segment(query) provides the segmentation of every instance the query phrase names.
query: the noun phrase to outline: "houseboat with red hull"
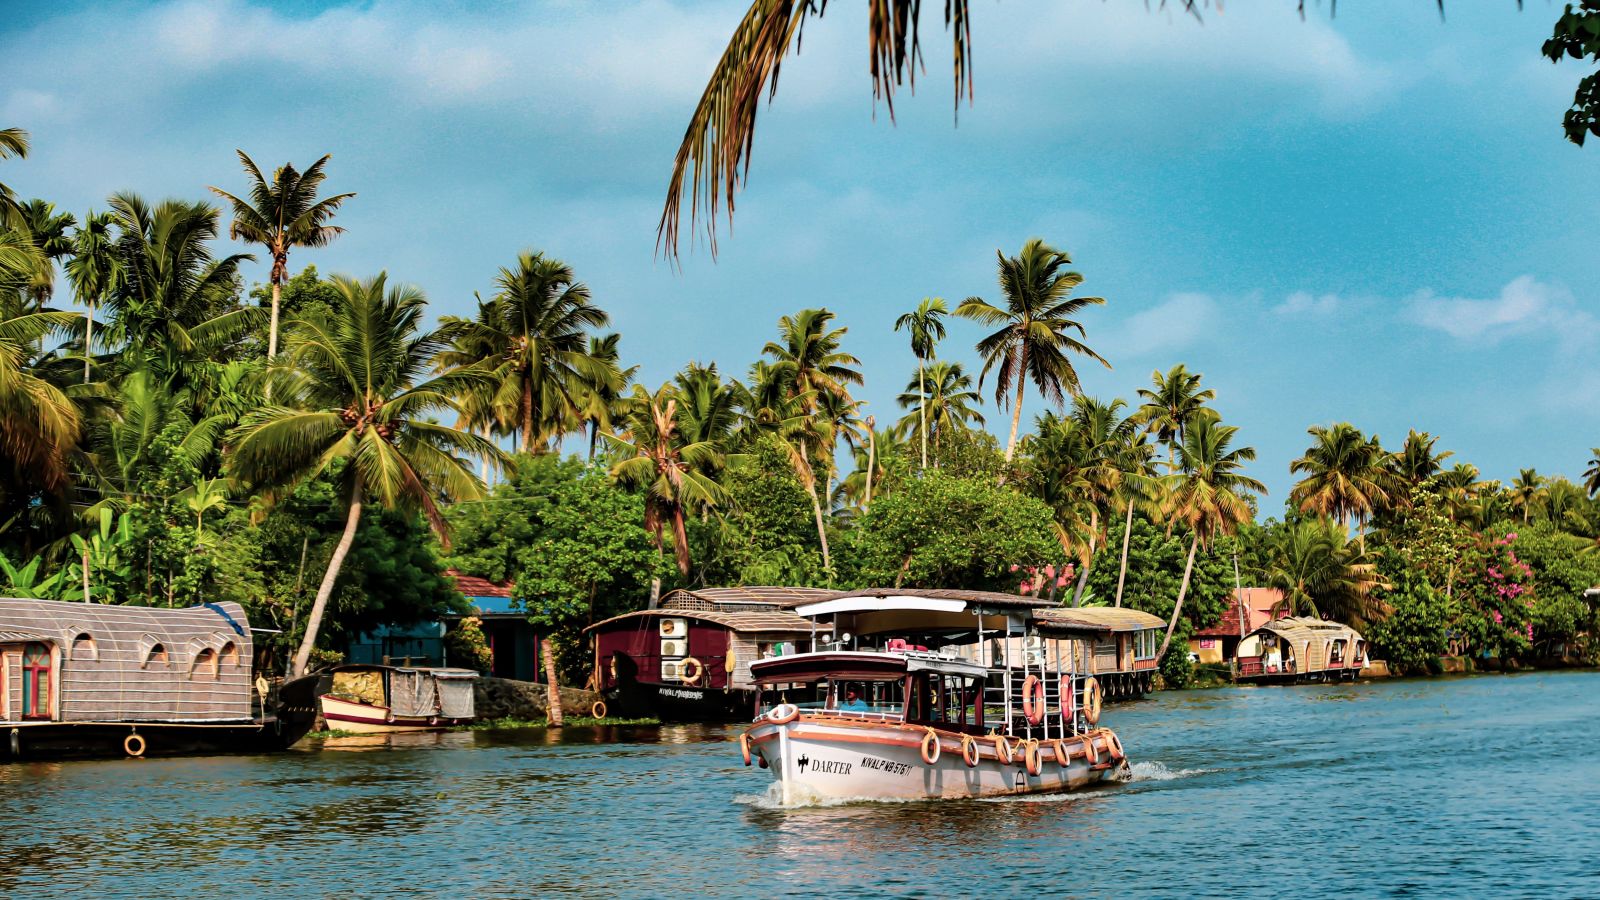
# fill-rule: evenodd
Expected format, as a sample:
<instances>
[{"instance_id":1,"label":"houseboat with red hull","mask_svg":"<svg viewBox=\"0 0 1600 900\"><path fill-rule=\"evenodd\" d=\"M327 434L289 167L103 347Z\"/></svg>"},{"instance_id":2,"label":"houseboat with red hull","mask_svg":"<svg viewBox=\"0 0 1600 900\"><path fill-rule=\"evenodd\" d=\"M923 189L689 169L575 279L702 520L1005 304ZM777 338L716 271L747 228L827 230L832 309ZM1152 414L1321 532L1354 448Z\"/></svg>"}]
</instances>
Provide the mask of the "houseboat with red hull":
<instances>
[{"instance_id":1,"label":"houseboat with red hull","mask_svg":"<svg viewBox=\"0 0 1600 900\"><path fill-rule=\"evenodd\" d=\"M316 717L315 675L272 686L265 674L265 658L258 658L243 608L228 602L178 609L78 603L0 597L0 755L18 759L275 751L287 748L309 732Z\"/></svg>"},{"instance_id":2,"label":"houseboat with red hull","mask_svg":"<svg viewBox=\"0 0 1600 900\"><path fill-rule=\"evenodd\" d=\"M830 639L817 651L761 660L750 666L758 692L755 721L739 736L743 760L772 770L779 800L785 804L825 801L956 798L1075 790L1129 779L1131 770L1119 738L1100 723L1103 690L1091 671L1092 641L1103 625L1035 617L1048 604L1032 598L978 591L885 589L842 594L796 608L798 613L832 625Z\"/></svg>"},{"instance_id":3,"label":"houseboat with red hull","mask_svg":"<svg viewBox=\"0 0 1600 900\"><path fill-rule=\"evenodd\" d=\"M632 717L654 717L667 721L741 721L747 719L754 704L755 688L750 666L759 659L800 653L829 638L826 626L796 614L793 607L835 595L833 591L788 587L743 587L676 590L664 597L658 607L624 614L589 626L594 663L592 683L604 699L610 714Z\"/></svg>"}]
</instances>

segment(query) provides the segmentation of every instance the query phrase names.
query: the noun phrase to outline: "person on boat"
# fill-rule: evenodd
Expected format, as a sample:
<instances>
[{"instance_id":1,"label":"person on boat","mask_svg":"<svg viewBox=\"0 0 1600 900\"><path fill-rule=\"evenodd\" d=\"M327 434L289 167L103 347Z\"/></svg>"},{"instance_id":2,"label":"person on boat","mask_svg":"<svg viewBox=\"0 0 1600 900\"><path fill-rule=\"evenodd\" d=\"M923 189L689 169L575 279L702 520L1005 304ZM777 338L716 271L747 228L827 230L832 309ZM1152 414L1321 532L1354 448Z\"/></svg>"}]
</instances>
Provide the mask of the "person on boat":
<instances>
[{"instance_id":1,"label":"person on boat","mask_svg":"<svg viewBox=\"0 0 1600 900\"><path fill-rule=\"evenodd\" d=\"M846 690L845 701L840 708L849 711L854 711L865 712L869 710L869 706L859 695L855 689L851 688Z\"/></svg>"}]
</instances>

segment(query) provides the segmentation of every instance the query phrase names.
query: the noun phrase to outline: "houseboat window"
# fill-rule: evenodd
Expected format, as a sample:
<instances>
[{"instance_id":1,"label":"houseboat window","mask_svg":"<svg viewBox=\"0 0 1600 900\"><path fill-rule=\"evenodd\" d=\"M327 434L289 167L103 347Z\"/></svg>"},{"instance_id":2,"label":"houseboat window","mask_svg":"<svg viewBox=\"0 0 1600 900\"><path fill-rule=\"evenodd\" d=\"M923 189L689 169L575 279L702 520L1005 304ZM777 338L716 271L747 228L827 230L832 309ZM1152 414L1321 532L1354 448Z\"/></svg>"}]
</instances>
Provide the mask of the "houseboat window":
<instances>
[{"instance_id":1,"label":"houseboat window","mask_svg":"<svg viewBox=\"0 0 1600 900\"><path fill-rule=\"evenodd\" d=\"M89 633L79 633L72 639L70 659L97 659L97 647L94 639Z\"/></svg>"},{"instance_id":2,"label":"houseboat window","mask_svg":"<svg viewBox=\"0 0 1600 900\"><path fill-rule=\"evenodd\" d=\"M1154 629L1144 629L1136 632L1135 643L1135 658L1141 660L1154 659L1157 654L1159 642L1157 638L1158 630Z\"/></svg>"},{"instance_id":3,"label":"houseboat window","mask_svg":"<svg viewBox=\"0 0 1600 900\"><path fill-rule=\"evenodd\" d=\"M23 686L22 713L25 718L49 718L51 702L51 656L49 648L38 642L25 645L22 666Z\"/></svg>"},{"instance_id":4,"label":"houseboat window","mask_svg":"<svg viewBox=\"0 0 1600 900\"><path fill-rule=\"evenodd\" d=\"M143 661L141 663L141 668L147 667L152 663L164 666L168 665L169 659L167 650L163 644L158 642L150 645L146 651Z\"/></svg>"},{"instance_id":5,"label":"houseboat window","mask_svg":"<svg viewBox=\"0 0 1600 900\"><path fill-rule=\"evenodd\" d=\"M1330 655L1330 662L1334 664L1342 664L1344 660L1344 656L1345 640L1337 640L1332 643Z\"/></svg>"},{"instance_id":6,"label":"houseboat window","mask_svg":"<svg viewBox=\"0 0 1600 900\"><path fill-rule=\"evenodd\" d=\"M189 674L191 678L198 672L203 675L208 674L214 679L219 676L218 656L215 650L207 648L198 652L193 659Z\"/></svg>"},{"instance_id":7,"label":"houseboat window","mask_svg":"<svg viewBox=\"0 0 1600 900\"><path fill-rule=\"evenodd\" d=\"M222 645L220 652L220 656L223 663L233 667L238 667L240 664L240 654L237 646L233 641L228 641Z\"/></svg>"}]
</instances>

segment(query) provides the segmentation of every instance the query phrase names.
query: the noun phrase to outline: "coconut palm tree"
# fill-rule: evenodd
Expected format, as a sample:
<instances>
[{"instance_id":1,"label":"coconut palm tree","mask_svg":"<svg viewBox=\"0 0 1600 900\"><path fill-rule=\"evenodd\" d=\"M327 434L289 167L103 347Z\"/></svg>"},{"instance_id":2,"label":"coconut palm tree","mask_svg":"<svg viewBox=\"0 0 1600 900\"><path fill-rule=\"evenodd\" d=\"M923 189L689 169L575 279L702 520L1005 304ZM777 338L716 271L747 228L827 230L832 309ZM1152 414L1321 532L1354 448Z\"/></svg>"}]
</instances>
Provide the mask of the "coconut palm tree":
<instances>
[{"instance_id":1,"label":"coconut palm tree","mask_svg":"<svg viewBox=\"0 0 1600 900\"><path fill-rule=\"evenodd\" d=\"M1474 465L1460 462L1450 469L1440 472L1430 480L1445 503L1448 518L1452 521L1460 521L1468 514L1480 495L1490 484L1480 479L1481 473Z\"/></svg>"},{"instance_id":2,"label":"coconut palm tree","mask_svg":"<svg viewBox=\"0 0 1600 900\"><path fill-rule=\"evenodd\" d=\"M1538 505L1544 494L1546 480L1537 474L1533 468L1520 469L1518 476L1507 490L1506 499L1512 509L1520 511L1524 524L1529 521L1532 510Z\"/></svg>"},{"instance_id":3,"label":"coconut palm tree","mask_svg":"<svg viewBox=\"0 0 1600 900\"><path fill-rule=\"evenodd\" d=\"M1414 429L1409 432L1401 450L1390 457L1390 469L1407 484L1414 487L1426 482L1442 470L1443 461L1453 455L1452 451L1435 452L1434 447L1438 438L1426 432L1418 432Z\"/></svg>"},{"instance_id":4,"label":"coconut palm tree","mask_svg":"<svg viewBox=\"0 0 1600 900\"><path fill-rule=\"evenodd\" d=\"M120 277L104 300L107 312L106 345L117 348L131 368L146 364L174 391L186 385L201 365L233 356L236 342L261 322L261 310L238 305L235 288L239 264L253 257L241 253L215 260L206 244L218 234L219 212L207 203L165 200L153 208L135 194L119 193L109 201L118 231L116 254Z\"/></svg>"},{"instance_id":5,"label":"coconut palm tree","mask_svg":"<svg viewBox=\"0 0 1600 900\"><path fill-rule=\"evenodd\" d=\"M904 326L909 332L911 348L918 361L918 401L927 398L923 379L925 364L934 356L937 343L945 337L945 329L942 318L949 313L944 298L925 297L914 311L903 314L897 320L894 327L898 333ZM919 402L917 406L920 420L919 434L921 447L921 468L927 468L927 454L928 432L925 404Z\"/></svg>"},{"instance_id":6,"label":"coconut palm tree","mask_svg":"<svg viewBox=\"0 0 1600 900\"><path fill-rule=\"evenodd\" d=\"M882 495L884 480L888 472L885 460L910 451L910 443L903 438L907 430L899 425L885 429L877 429L875 420L869 415L865 423L871 430L869 439L855 443L852 449L852 471L841 480L835 491L835 501L841 505L855 505L865 512L869 509L874 497Z\"/></svg>"},{"instance_id":7,"label":"coconut palm tree","mask_svg":"<svg viewBox=\"0 0 1600 900\"><path fill-rule=\"evenodd\" d=\"M1591 458L1584 472L1584 487L1590 497L1600 493L1600 447L1591 448Z\"/></svg>"},{"instance_id":8,"label":"coconut palm tree","mask_svg":"<svg viewBox=\"0 0 1600 900\"><path fill-rule=\"evenodd\" d=\"M293 666L296 675L306 671L332 591L355 536L365 504L371 501L386 508L420 512L443 541L448 537L440 503L480 498L484 488L461 456L499 458L499 450L480 437L432 421L436 412L459 412L454 400L487 375L476 368L457 369L423 380L447 340L437 332L423 331L426 300L417 288L388 285L385 273L364 281L334 278L337 300L329 311L290 319L285 330L285 352L268 372L277 384L277 401L250 414L236 431L227 469L238 481L259 491L268 502L303 480L326 471L336 471L347 512L345 526L317 592Z\"/></svg>"},{"instance_id":9,"label":"coconut palm tree","mask_svg":"<svg viewBox=\"0 0 1600 900\"><path fill-rule=\"evenodd\" d=\"M1203 417L1189 423L1177 454L1178 471L1163 478L1167 491L1166 506L1172 521L1185 525L1191 533L1191 542L1177 600L1157 657L1162 659L1169 646L1190 585L1196 551L1203 544L1209 545L1218 535L1235 533L1239 525L1251 518L1252 510L1245 496L1249 493L1265 493L1266 488L1261 482L1242 473L1243 463L1255 459L1255 450L1249 447L1231 448L1238 429L1208 417Z\"/></svg>"},{"instance_id":10,"label":"coconut palm tree","mask_svg":"<svg viewBox=\"0 0 1600 900\"><path fill-rule=\"evenodd\" d=\"M1200 389L1201 373L1190 373L1184 364L1178 364L1165 374L1155 370L1151 374L1153 389L1138 389L1137 394L1144 401L1135 414L1140 422L1168 449L1168 470L1174 469L1174 456L1176 449L1183 441L1188 425L1199 417L1217 415L1205 404L1215 399L1214 390Z\"/></svg>"},{"instance_id":11,"label":"coconut palm tree","mask_svg":"<svg viewBox=\"0 0 1600 900\"><path fill-rule=\"evenodd\" d=\"M122 272L116 251L115 231L116 217L112 212L97 213L91 210L84 218L73 235L71 257L65 264L65 270L78 302L86 306L83 348L85 384L90 381L93 350L94 309L110 293L120 286Z\"/></svg>"},{"instance_id":12,"label":"coconut palm tree","mask_svg":"<svg viewBox=\"0 0 1600 900\"><path fill-rule=\"evenodd\" d=\"M1290 491L1289 502L1303 512L1331 516L1342 522L1349 521L1361 529L1373 514L1401 500L1387 455L1375 434L1370 439L1349 423L1338 423L1330 427L1314 426L1307 430L1314 440L1303 456L1291 462L1290 473L1304 473L1305 477Z\"/></svg>"},{"instance_id":13,"label":"coconut palm tree","mask_svg":"<svg viewBox=\"0 0 1600 900\"><path fill-rule=\"evenodd\" d=\"M75 313L23 306L19 298L0 298L0 464L15 472L19 480L55 493L66 486L68 457L74 450L82 425L81 411L71 397L38 367L43 341L53 333L69 328L77 318Z\"/></svg>"},{"instance_id":14,"label":"coconut palm tree","mask_svg":"<svg viewBox=\"0 0 1600 900\"><path fill-rule=\"evenodd\" d=\"M923 439L932 434L936 451L934 465L939 466L938 451L945 435L975 425L981 427L985 419L976 407L982 402L980 394L973 390L973 382L960 363L951 361L936 361L924 371L920 365L917 377L908 384L906 390L897 399L899 406L913 410L897 424L897 428L908 431L917 431Z\"/></svg>"},{"instance_id":15,"label":"coconut palm tree","mask_svg":"<svg viewBox=\"0 0 1600 900\"><path fill-rule=\"evenodd\" d=\"M331 156L325 154L302 173L287 163L275 170L269 182L250 157L242 149L235 150L250 181L249 202L213 186L210 190L230 203L234 215L229 230L229 238L263 246L273 262L269 278L272 296L267 354L269 360L277 355L281 290L288 279L287 264L290 251L297 247L319 247L327 245L345 229L328 224L344 201L356 195L347 192L318 200L317 194L325 175L324 168Z\"/></svg>"},{"instance_id":16,"label":"coconut palm tree","mask_svg":"<svg viewBox=\"0 0 1600 900\"><path fill-rule=\"evenodd\" d=\"M1100 361L1109 369L1111 364L1069 332L1085 337L1084 327L1072 318L1089 305L1104 304L1103 297L1072 297L1070 292L1082 283L1082 275L1064 268L1072 263L1068 255L1036 238L1029 240L1017 256L1007 257L997 251L999 282L1007 306L1003 309L977 297L970 297L956 309L956 315L999 329L981 339L976 347L986 362L980 376L980 389L989 372L996 367L995 402L1003 408L1008 400L1012 403L1012 425L1004 459L1009 463L1014 456L1026 382L1031 378L1044 398L1059 405L1064 394L1077 395L1080 381L1069 355L1078 354ZM1014 383L1015 398L1008 396Z\"/></svg>"},{"instance_id":17,"label":"coconut palm tree","mask_svg":"<svg viewBox=\"0 0 1600 900\"><path fill-rule=\"evenodd\" d=\"M52 204L39 198L19 205L18 226L32 241L44 263L36 268L24 294L33 305L41 306L51 299L54 291L55 271L52 264L70 254L73 248L71 232L77 222L71 213L57 212Z\"/></svg>"},{"instance_id":18,"label":"coconut palm tree","mask_svg":"<svg viewBox=\"0 0 1600 900\"><path fill-rule=\"evenodd\" d=\"M145 367L130 372L117 384L113 414L95 417L86 428L84 480L103 498L89 510L95 515L102 506L119 512L141 494L142 480L151 468L150 450L163 435L176 438L165 449L174 462L199 470L216 449L223 432L234 419L220 414L191 419L188 413L188 398L169 391L160 379Z\"/></svg>"},{"instance_id":19,"label":"coconut palm tree","mask_svg":"<svg viewBox=\"0 0 1600 900\"><path fill-rule=\"evenodd\" d=\"M1380 610L1374 592L1387 586L1361 544L1349 540L1345 527L1329 518L1321 516L1285 524L1269 533L1266 550L1267 560L1262 576L1268 586L1282 591L1283 599L1272 614L1306 614L1356 624L1370 620Z\"/></svg>"},{"instance_id":20,"label":"coconut palm tree","mask_svg":"<svg viewBox=\"0 0 1600 900\"><path fill-rule=\"evenodd\" d=\"M677 388L669 382L652 394L641 385L635 385L619 436L606 435L623 457L610 471L616 482L645 492L644 526L659 552L664 552L664 532L669 526L672 530L674 555L681 576L688 578L691 560L685 522L690 512L708 511L724 501L726 494L718 480L726 459L715 440L687 441L679 428Z\"/></svg>"},{"instance_id":21,"label":"coconut palm tree","mask_svg":"<svg viewBox=\"0 0 1600 900\"><path fill-rule=\"evenodd\" d=\"M623 369L620 365L620 334L613 334L589 337L588 357L604 369L608 377L593 381L581 378L577 395L578 413L589 433L588 458L593 460L601 431L610 428L614 418L620 414L624 388L633 381L638 369L637 365ZM615 377L609 377L614 371Z\"/></svg>"},{"instance_id":22,"label":"coconut palm tree","mask_svg":"<svg viewBox=\"0 0 1600 900\"><path fill-rule=\"evenodd\" d=\"M29 133L19 128L11 127L0 129L0 160L11 158L26 158L30 149ZM20 208L16 201L14 192L4 182L0 182L0 225L16 226L16 220L20 215Z\"/></svg>"},{"instance_id":23,"label":"coconut palm tree","mask_svg":"<svg viewBox=\"0 0 1600 900\"><path fill-rule=\"evenodd\" d=\"M798 423L792 409L767 417L780 426L780 438L792 441L791 462L812 502L825 568L832 569L821 500L817 485L813 453L825 451L831 456L835 435L830 423L815 415L822 406L822 394L849 401L849 385L861 385L860 360L840 349L847 328L829 328L835 314L825 309L805 309L792 316L783 316L779 322L780 340L767 343L762 352L772 360L761 376L765 383L754 390L767 396L767 409L776 409L769 396L776 392L806 420Z\"/></svg>"},{"instance_id":24,"label":"coconut palm tree","mask_svg":"<svg viewBox=\"0 0 1600 900\"><path fill-rule=\"evenodd\" d=\"M1120 473L1112 462L1115 452L1109 436L1097 426L1102 405L1090 398L1075 400L1073 415L1061 416L1048 412L1037 418L1035 435L1027 440L1034 493L1053 510L1057 537L1064 551L1076 558L1080 576L1085 573L1097 549L1105 520L1104 512L1120 478ZM1086 416L1077 414L1086 406L1095 408ZM1080 585L1073 598L1075 606L1084 580L1080 577ZM1121 400L1113 403L1119 409Z\"/></svg>"},{"instance_id":25,"label":"coconut palm tree","mask_svg":"<svg viewBox=\"0 0 1600 900\"><path fill-rule=\"evenodd\" d=\"M582 391L600 386L620 392L622 378L614 362L589 356L589 330L608 326L610 316L591 302L590 292L566 263L535 251L523 251L513 268L502 268L496 279L498 290L490 304L480 304L478 317L470 321L446 317L441 320L461 335L438 361L447 368L484 362L494 372L493 415L517 432L520 452L535 452L576 419Z\"/></svg>"}]
</instances>

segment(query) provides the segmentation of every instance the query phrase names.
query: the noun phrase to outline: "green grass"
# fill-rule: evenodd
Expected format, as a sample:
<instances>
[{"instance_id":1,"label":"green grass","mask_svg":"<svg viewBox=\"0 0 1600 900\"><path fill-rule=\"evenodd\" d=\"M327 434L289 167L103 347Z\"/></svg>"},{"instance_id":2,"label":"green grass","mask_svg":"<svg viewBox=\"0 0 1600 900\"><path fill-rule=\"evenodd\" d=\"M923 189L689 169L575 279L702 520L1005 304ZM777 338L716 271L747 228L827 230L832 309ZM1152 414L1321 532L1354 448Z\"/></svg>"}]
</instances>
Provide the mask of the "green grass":
<instances>
[{"instance_id":1,"label":"green grass","mask_svg":"<svg viewBox=\"0 0 1600 900\"><path fill-rule=\"evenodd\" d=\"M455 730L501 730L549 727L549 721L544 719L530 720L511 718L502 718L477 721L469 725L457 726ZM632 718L610 717L599 719L586 716L569 716L564 717L564 726L582 726L657 725L661 723L655 718Z\"/></svg>"},{"instance_id":2,"label":"green grass","mask_svg":"<svg viewBox=\"0 0 1600 900\"><path fill-rule=\"evenodd\" d=\"M308 732L306 738L317 739L348 737L356 736L357 733L353 732L335 729L328 729L326 730Z\"/></svg>"}]
</instances>

